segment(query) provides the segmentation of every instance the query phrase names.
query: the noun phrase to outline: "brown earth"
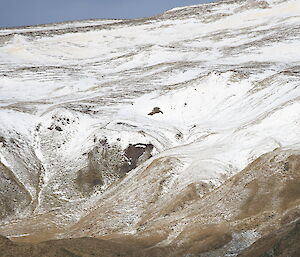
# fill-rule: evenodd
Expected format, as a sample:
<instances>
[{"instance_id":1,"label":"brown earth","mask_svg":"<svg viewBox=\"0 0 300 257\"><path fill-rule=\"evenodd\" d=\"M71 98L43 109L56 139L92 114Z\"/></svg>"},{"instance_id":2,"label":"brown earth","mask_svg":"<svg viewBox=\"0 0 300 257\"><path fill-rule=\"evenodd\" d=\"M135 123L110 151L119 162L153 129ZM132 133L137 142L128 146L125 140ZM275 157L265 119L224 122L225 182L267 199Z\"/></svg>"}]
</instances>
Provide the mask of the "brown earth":
<instances>
[{"instance_id":1,"label":"brown earth","mask_svg":"<svg viewBox=\"0 0 300 257\"><path fill-rule=\"evenodd\" d=\"M190 184L184 189L177 192L169 199L163 192L168 184L170 174L172 174L174 167L180 165L176 159L167 157L155 159L128 181L123 182L119 185L115 185L109 194L98 203L95 209L73 226L67 229L59 228L56 233L50 234L48 239L73 237L73 239L63 239L38 243L38 237L34 239L34 234L43 233L43 229L35 232L31 229L29 237L14 238L18 241L37 242L33 244L15 243L5 240L2 244L2 253L6 252L8 256L15 251L33 251L34 255L26 256L41 256L39 251L46 251L47 256L111 256L170 257L191 256L214 257L223 256L233 252L242 256L267 256L294 257L299 256L299 232L300 202L299 186L300 178L300 156L299 151L277 149L272 152L263 155L250 164L242 171L229 179L218 188L209 190L202 196L199 192L200 185ZM136 233L127 233L123 230L128 226L121 221L127 215L119 211L124 207L130 208L133 203L128 201L129 195L135 199L143 210L137 222L133 220L130 226L135 229ZM242 247L236 250L232 250L235 236L248 231L255 231L255 238L241 239ZM20 223L13 226L19 227L18 233L28 233L28 229ZM4 234L14 227L10 225L0 228L0 232ZM145 194L141 195L141 186ZM37 220L36 227L42 221ZM86 235L93 238L81 238Z\"/></svg>"}]
</instances>

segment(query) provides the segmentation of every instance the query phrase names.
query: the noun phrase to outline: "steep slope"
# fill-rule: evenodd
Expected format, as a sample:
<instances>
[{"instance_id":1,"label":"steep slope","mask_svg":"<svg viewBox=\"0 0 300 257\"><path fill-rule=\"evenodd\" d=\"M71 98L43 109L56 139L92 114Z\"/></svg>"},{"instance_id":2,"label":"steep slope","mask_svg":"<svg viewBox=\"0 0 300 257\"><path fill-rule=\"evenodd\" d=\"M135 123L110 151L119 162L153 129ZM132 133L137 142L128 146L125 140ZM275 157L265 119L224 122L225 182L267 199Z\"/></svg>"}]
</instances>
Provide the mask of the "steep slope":
<instances>
[{"instance_id":1,"label":"steep slope","mask_svg":"<svg viewBox=\"0 0 300 257\"><path fill-rule=\"evenodd\" d=\"M14 240L33 242L59 238L92 236L123 245L126 241L133 249L140 248L145 256L180 256L207 252L208 256L235 256L258 239L284 226L279 221L299 207L298 177L299 171L298 160L300 145L300 88L299 84L300 68L300 5L298 0L248 0L230 1L173 9L155 17L124 21L88 21L0 30L0 186L5 189L0 194L0 233Z\"/></svg>"},{"instance_id":2,"label":"steep slope","mask_svg":"<svg viewBox=\"0 0 300 257\"><path fill-rule=\"evenodd\" d=\"M246 249L240 256L275 256L297 256L299 252L299 233L298 229L300 216L300 151L282 150L277 149L260 157L249 165L242 171L228 180L217 189L202 197L195 192L194 185L190 185L184 192L180 192L171 199L166 200L163 195L158 196L152 195L152 200L145 199L145 195L139 195L138 188L131 190L130 197L134 197L141 206L143 201L148 202L148 206L143 206L146 211L137 224L131 224L131 229L135 229L135 233L124 233L124 229L117 221L123 218L118 216L116 210L132 207L126 198L126 188L122 190L124 198L117 192L107 201L97 202L98 207L67 232L63 237L73 236L73 237L102 235L98 240L85 238L77 239L51 241L34 245L24 243L14 244L6 240L1 249L6 255L20 253L38 256L43 251L52 256L61 252L59 256L115 256L204 256L236 256L241 250ZM153 180L154 175L151 179L147 178L138 181L146 181ZM148 169L155 173L153 164ZM142 185L144 190L149 190L148 185ZM262 255L268 252L271 255ZM251 247L247 249L253 242L255 242ZM147 212L152 212L150 217Z\"/></svg>"},{"instance_id":3,"label":"steep slope","mask_svg":"<svg viewBox=\"0 0 300 257\"><path fill-rule=\"evenodd\" d=\"M253 257L258 256L298 256L300 252L300 248L299 243L300 239L299 234L300 230L299 225L299 220L292 223L282 227L282 228L260 239L247 249L239 256L249 256Z\"/></svg>"}]
</instances>

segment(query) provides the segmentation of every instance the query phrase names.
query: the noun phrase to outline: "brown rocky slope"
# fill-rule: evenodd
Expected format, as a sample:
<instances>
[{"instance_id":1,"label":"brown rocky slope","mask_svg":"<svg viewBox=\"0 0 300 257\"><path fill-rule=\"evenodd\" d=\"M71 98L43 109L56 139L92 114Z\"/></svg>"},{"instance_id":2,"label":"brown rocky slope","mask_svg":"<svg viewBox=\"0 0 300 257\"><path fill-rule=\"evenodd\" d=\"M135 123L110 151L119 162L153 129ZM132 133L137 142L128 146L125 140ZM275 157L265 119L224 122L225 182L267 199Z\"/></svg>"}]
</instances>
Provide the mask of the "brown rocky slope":
<instances>
[{"instance_id":1,"label":"brown rocky slope","mask_svg":"<svg viewBox=\"0 0 300 257\"><path fill-rule=\"evenodd\" d=\"M121 224L113 230L106 232L106 236L101 235L101 227L104 223L109 224L109 216L106 221L102 214L104 208L110 208L109 204L104 201L103 205L81 220L74 226L61 233L60 237L80 237L84 234L95 238L76 238L51 241L30 245L23 243L13 243L2 239L1 250L3 256L9 256L16 251L33 254L31 256L40 256L40 252L46 251L44 256L163 256L235 256L242 251L241 256L299 256L299 225L300 211L300 151L277 149L269 153L263 155L250 164L242 171L228 180L218 188L200 197L192 185L168 201L163 205L155 203L161 201L159 192L155 191L157 196L149 205L143 213L145 221L132 225L137 229L135 234L121 232ZM149 164L148 171L159 172L153 165ZM132 189L131 194L138 199L138 195ZM120 199L116 205L121 205L124 199ZM163 160L171 166L174 162ZM151 208L153 215L148 215ZM146 184L149 177L145 176Z\"/></svg>"}]
</instances>

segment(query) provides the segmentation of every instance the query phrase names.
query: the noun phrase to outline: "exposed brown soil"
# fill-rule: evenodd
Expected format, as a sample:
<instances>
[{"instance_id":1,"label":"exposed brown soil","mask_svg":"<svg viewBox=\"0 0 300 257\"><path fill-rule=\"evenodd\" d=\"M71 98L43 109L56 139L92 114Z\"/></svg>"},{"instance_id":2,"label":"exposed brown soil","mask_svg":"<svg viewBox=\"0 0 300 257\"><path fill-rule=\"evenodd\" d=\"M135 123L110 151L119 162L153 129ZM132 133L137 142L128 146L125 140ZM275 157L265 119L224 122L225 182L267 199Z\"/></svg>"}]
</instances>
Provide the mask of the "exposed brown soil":
<instances>
[{"instance_id":1,"label":"exposed brown soil","mask_svg":"<svg viewBox=\"0 0 300 257\"><path fill-rule=\"evenodd\" d=\"M232 241L235 234L251 230L256 231L261 239L257 243L245 250L241 256L273 256L264 254L280 249L279 257L296 256L294 252L298 254L297 244L299 224L294 222L300 217L300 198L298 185L300 180L300 155L278 149L260 157L239 173L228 180L218 188L209 190L203 195L199 196L199 185L191 184L174 194L172 198L164 198L163 191L170 186L169 181L174 168L180 164L175 158L161 158L155 159L132 179L128 188L125 183L120 191L118 185L99 203L97 208L67 231L57 230L57 235L71 237L80 237L84 235L98 237L89 239L83 238L54 241L34 244L34 254L45 250L49 256L123 256L156 257L207 256L211 257L224 256L229 250L228 246ZM120 222L125 216L119 210L128 205L128 195L134 196L144 210L137 223L133 222L131 226L137 228L134 234L123 233L122 229L127 226ZM31 246L4 241L7 254L14 251L33 251ZM34 237L35 231L31 230L27 241L42 241ZM55 238L55 233L49 235L49 239ZM145 190L141 196L140 186ZM286 252L288 249L294 249L292 253ZM19 233L28 231L20 228ZM115 227L109 230L110 225ZM257 255L252 254L255 250Z\"/></svg>"}]
</instances>

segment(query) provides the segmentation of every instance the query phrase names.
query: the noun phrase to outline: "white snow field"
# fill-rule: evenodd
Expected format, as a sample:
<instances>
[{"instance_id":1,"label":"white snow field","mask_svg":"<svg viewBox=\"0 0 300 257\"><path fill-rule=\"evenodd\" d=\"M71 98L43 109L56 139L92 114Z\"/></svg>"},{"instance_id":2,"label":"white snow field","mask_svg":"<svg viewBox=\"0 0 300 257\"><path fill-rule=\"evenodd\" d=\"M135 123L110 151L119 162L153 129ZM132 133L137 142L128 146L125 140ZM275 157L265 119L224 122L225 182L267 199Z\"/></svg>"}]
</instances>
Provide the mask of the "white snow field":
<instances>
[{"instance_id":1,"label":"white snow field","mask_svg":"<svg viewBox=\"0 0 300 257\"><path fill-rule=\"evenodd\" d=\"M139 203L146 188L153 188L154 178L168 172L168 183L160 194L161 199L171 199L173 195L194 183L208 186L208 192L223 184L225 180L236 174L261 155L279 148L295 150L300 148L300 0L227 0L214 3L173 9L155 17L136 20L98 20L0 30L0 163L9 170L16 183L28 196L28 200L12 204L14 211L2 212L2 234L12 237L31 234L34 230L12 226L13 222L30 222L30 218L51 215L51 221L56 227L75 224L103 202L115 199L123 192L128 192L123 204L116 208L116 216L107 218L108 224L119 228L127 233L135 233L135 224L139 223L148 203ZM152 144L151 154L140 156L135 167L120 176L119 171L128 160L123 154L130 144L142 148ZM177 163L172 169L156 167L151 175L153 180L138 181L148 164L169 157ZM94 173L87 169L93 165L104 166L99 182L89 179ZM134 183L140 183L140 189L130 196L130 188L134 188ZM199 189L199 196L207 193ZM101 235L105 229L99 230L97 235ZM149 115L156 108L159 112Z\"/></svg>"}]
</instances>

